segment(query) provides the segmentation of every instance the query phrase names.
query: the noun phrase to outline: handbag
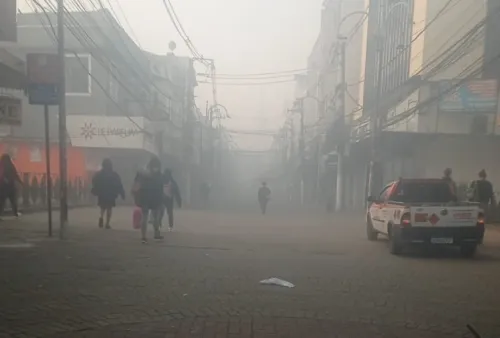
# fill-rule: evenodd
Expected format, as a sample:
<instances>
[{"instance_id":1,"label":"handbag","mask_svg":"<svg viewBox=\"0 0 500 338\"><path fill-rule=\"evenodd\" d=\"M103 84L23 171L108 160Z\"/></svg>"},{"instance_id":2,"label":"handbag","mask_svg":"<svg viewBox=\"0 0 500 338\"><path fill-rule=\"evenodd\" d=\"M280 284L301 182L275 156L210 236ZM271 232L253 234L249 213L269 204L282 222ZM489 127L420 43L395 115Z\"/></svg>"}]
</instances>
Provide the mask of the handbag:
<instances>
[{"instance_id":1,"label":"handbag","mask_svg":"<svg viewBox=\"0 0 500 338\"><path fill-rule=\"evenodd\" d=\"M133 228L136 229L140 229L142 224L142 219L143 215L142 213L142 209L138 207L135 207L133 213Z\"/></svg>"}]
</instances>

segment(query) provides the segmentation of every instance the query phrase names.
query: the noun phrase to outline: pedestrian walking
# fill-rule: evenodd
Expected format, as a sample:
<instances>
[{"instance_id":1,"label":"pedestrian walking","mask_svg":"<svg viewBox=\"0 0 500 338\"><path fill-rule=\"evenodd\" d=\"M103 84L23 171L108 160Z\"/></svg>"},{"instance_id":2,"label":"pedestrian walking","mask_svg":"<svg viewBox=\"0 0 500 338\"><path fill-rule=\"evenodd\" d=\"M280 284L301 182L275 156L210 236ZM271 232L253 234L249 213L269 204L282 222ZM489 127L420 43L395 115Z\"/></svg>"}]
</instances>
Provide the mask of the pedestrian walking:
<instances>
[{"instance_id":1,"label":"pedestrian walking","mask_svg":"<svg viewBox=\"0 0 500 338\"><path fill-rule=\"evenodd\" d=\"M12 210L15 217L19 217L18 207L17 194L18 185L22 185L22 182L20 178L16 168L9 154L3 154L0 160L0 216L3 215L6 200L9 199Z\"/></svg>"},{"instance_id":2,"label":"pedestrian walking","mask_svg":"<svg viewBox=\"0 0 500 338\"><path fill-rule=\"evenodd\" d=\"M177 182L173 179L172 173L170 169L165 169L163 176L163 198L164 208L162 208L160 219L160 226L166 209L168 217L169 231L173 231L174 223L174 202L176 202L179 207L182 207L182 200L179 188Z\"/></svg>"},{"instance_id":3,"label":"pedestrian walking","mask_svg":"<svg viewBox=\"0 0 500 338\"><path fill-rule=\"evenodd\" d=\"M164 238L160 233L160 222L161 210L163 206L163 179L161 171L161 163L158 158L153 157L148 164L146 171L138 173L134 181L134 185L132 190L136 205L141 208L142 212L141 233L142 237L142 241L145 245L147 242L147 227L150 214L152 215L154 232L154 238L159 240Z\"/></svg>"},{"instance_id":4,"label":"pedestrian walking","mask_svg":"<svg viewBox=\"0 0 500 338\"><path fill-rule=\"evenodd\" d=\"M267 206L270 198L271 192L271 191L268 187L266 182L263 182L261 187L259 188L258 193L258 199L262 214L265 215L267 211Z\"/></svg>"},{"instance_id":5,"label":"pedestrian walking","mask_svg":"<svg viewBox=\"0 0 500 338\"><path fill-rule=\"evenodd\" d=\"M479 179L472 182L470 188L471 200L480 204L480 207L484 210L487 219L491 217L492 211L490 208L495 206L496 202L493 186L491 182L487 180L487 176L486 171L483 169L478 173Z\"/></svg>"},{"instance_id":6,"label":"pedestrian walking","mask_svg":"<svg viewBox=\"0 0 500 338\"><path fill-rule=\"evenodd\" d=\"M446 168L444 171L442 179L449 184L454 200L456 201L458 200L457 191L457 187L455 182L452 177L452 169L450 168Z\"/></svg>"},{"instance_id":7,"label":"pedestrian walking","mask_svg":"<svg viewBox=\"0 0 500 338\"><path fill-rule=\"evenodd\" d=\"M95 174L92 181L92 194L97 197L98 203L100 210L100 216L98 222L99 228L111 229L110 223L112 216L112 211L116 204L116 199L120 196L125 200L125 193L120 176L114 171L112 163L110 159L104 159L102 163L102 167L100 171ZM104 216L106 216L105 225L104 222Z\"/></svg>"}]
</instances>

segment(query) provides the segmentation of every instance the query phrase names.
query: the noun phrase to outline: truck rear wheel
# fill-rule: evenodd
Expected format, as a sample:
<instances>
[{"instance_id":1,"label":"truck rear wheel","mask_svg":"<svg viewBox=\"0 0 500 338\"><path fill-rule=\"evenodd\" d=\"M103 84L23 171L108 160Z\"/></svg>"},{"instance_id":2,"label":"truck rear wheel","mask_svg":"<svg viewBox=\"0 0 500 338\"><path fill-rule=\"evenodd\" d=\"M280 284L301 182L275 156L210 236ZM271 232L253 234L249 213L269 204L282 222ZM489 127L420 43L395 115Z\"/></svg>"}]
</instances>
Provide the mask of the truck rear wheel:
<instances>
[{"instance_id":1,"label":"truck rear wheel","mask_svg":"<svg viewBox=\"0 0 500 338\"><path fill-rule=\"evenodd\" d=\"M373 224L371 220L371 216L369 215L367 215L366 225L366 229L367 235L368 240L373 241L377 240L378 234L378 232L374 229Z\"/></svg>"},{"instance_id":2,"label":"truck rear wheel","mask_svg":"<svg viewBox=\"0 0 500 338\"><path fill-rule=\"evenodd\" d=\"M460 251L461 255L465 258L472 258L476 254L477 248L477 244L465 244L460 247Z\"/></svg>"}]
</instances>

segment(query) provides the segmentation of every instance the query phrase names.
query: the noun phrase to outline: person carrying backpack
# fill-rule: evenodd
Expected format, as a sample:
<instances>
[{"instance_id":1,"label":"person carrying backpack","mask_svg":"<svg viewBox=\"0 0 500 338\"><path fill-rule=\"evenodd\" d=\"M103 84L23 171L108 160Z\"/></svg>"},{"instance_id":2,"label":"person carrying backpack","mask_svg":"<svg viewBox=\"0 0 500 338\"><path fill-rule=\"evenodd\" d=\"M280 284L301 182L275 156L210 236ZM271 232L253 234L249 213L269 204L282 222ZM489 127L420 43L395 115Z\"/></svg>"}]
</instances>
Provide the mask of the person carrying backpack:
<instances>
[{"instance_id":1,"label":"person carrying backpack","mask_svg":"<svg viewBox=\"0 0 500 338\"><path fill-rule=\"evenodd\" d=\"M166 208L167 216L168 214L169 231L173 231L174 221L174 202L177 202L178 206L182 208L182 200L179 188L177 182L173 178L172 173L170 169L165 169L163 175L163 198L164 208L162 208L162 212L160 218L160 225Z\"/></svg>"}]
</instances>

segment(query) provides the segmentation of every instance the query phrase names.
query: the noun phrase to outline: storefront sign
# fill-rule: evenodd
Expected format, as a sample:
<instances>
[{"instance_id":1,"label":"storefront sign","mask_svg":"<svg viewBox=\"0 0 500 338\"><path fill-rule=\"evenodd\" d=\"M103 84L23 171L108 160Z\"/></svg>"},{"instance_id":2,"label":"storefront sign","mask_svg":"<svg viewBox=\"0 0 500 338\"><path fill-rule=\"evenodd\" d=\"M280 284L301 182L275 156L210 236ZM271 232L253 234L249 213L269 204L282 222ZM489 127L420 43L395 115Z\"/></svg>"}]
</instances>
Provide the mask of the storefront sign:
<instances>
[{"instance_id":1,"label":"storefront sign","mask_svg":"<svg viewBox=\"0 0 500 338\"><path fill-rule=\"evenodd\" d=\"M151 134L149 121L143 117L132 117L112 116L114 117L99 116L69 115L67 118L67 126L72 145L77 147L96 148L138 149L143 149L151 152Z\"/></svg>"},{"instance_id":2,"label":"storefront sign","mask_svg":"<svg viewBox=\"0 0 500 338\"><path fill-rule=\"evenodd\" d=\"M486 80L477 79L466 82L451 90L455 84L453 81L443 81L439 82L439 90L440 94L443 94L439 102L439 111L444 112L484 113L496 113L498 100L497 84L497 80Z\"/></svg>"}]
</instances>

